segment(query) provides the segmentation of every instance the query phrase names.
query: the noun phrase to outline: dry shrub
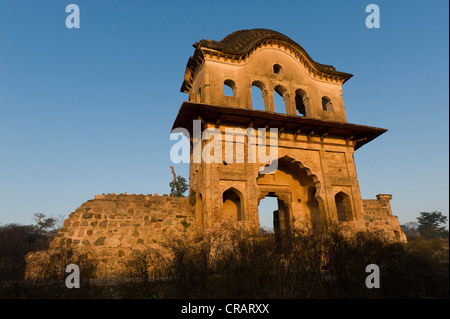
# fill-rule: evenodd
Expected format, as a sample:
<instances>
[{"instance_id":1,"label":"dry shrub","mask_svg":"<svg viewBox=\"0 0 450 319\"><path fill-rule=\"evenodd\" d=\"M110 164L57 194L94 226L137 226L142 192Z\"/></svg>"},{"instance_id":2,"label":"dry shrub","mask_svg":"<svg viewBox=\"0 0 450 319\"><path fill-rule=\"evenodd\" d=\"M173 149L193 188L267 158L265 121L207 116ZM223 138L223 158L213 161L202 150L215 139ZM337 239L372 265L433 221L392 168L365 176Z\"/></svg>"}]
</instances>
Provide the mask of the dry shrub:
<instances>
[{"instance_id":1,"label":"dry shrub","mask_svg":"<svg viewBox=\"0 0 450 319\"><path fill-rule=\"evenodd\" d=\"M69 274L65 272L67 265L74 264L80 268L80 277L87 280L96 277L96 273L98 262L89 249L78 249L69 244L62 244L52 248L47 251L30 254L27 258L32 269L30 269L28 277L30 279L38 281L51 281L64 283L64 279ZM31 260L35 257L35 261Z\"/></svg>"},{"instance_id":2,"label":"dry shrub","mask_svg":"<svg viewBox=\"0 0 450 319\"><path fill-rule=\"evenodd\" d=\"M418 253L411 251L412 244L390 242L374 233L360 232L350 234L339 226L331 225L326 233L316 234L310 230L293 228L282 234L261 236L248 231L247 227L229 223L222 223L204 232L199 232L181 236L166 245L171 254L166 260L166 269L171 287L170 292L175 298L437 298L448 297L448 270L445 272L445 262L438 261L436 255L422 251ZM366 267L369 263L379 265L381 273L381 289L366 288Z\"/></svg>"}]
</instances>

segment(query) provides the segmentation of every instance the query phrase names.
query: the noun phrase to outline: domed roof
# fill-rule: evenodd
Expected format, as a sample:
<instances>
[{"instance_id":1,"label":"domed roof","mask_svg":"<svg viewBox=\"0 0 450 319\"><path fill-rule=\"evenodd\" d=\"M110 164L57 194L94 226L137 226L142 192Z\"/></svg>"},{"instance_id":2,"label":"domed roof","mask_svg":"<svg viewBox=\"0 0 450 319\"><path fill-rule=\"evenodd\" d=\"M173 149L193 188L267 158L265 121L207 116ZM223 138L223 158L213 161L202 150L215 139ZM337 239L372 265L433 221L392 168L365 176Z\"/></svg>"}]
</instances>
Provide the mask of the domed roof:
<instances>
[{"instance_id":1,"label":"domed roof","mask_svg":"<svg viewBox=\"0 0 450 319\"><path fill-rule=\"evenodd\" d=\"M286 36L278 32L268 29L251 29L249 30L239 30L232 33L228 35L223 39L220 42L212 40L202 40L198 42L193 45L195 47L204 47L224 52L232 53L237 54L244 54L250 50L254 46L259 43L263 40L268 39L276 39L283 40L287 42L293 44L297 44Z\"/></svg>"},{"instance_id":2,"label":"domed roof","mask_svg":"<svg viewBox=\"0 0 450 319\"><path fill-rule=\"evenodd\" d=\"M326 65L315 62L300 45L285 35L276 31L268 29L258 28L256 29L246 29L233 32L220 41L209 40L209 39L196 42L193 46L196 48L207 48L227 53L238 55L243 55L249 52L254 47L263 41L268 39L275 40L280 40L293 46L302 51L312 61L322 68L331 71L335 71L334 67L330 65Z\"/></svg>"},{"instance_id":3,"label":"domed roof","mask_svg":"<svg viewBox=\"0 0 450 319\"><path fill-rule=\"evenodd\" d=\"M236 31L228 35L220 41L204 39L192 44L195 49L194 55L188 61L185 77L181 90L183 92L187 92L190 86L190 78L196 68L203 60L199 57L202 55L201 51L206 50L210 50L217 51L236 58L240 58L245 56L251 52L256 47L265 42L274 42L283 43L284 46L289 47L303 57L311 67L321 73L331 74L343 78L345 83L352 75L347 73L337 71L332 65L321 64L313 60L305 50L297 43L285 35L274 30L259 28L254 29L246 29Z\"/></svg>"}]
</instances>

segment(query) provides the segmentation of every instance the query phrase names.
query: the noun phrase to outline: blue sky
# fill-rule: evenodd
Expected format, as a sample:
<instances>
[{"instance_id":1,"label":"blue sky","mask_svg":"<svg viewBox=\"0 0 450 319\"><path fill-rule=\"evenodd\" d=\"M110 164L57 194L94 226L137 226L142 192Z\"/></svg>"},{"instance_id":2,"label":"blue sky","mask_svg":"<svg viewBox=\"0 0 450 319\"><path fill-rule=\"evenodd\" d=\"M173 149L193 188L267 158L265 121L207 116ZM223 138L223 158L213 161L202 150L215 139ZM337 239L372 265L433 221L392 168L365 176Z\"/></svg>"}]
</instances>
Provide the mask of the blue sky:
<instances>
[{"instance_id":1,"label":"blue sky","mask_svg":"<svg viewBox=\"0 0 450 319\"><path fill-rule=\"evenodd\" d=\"M33 213L40 212L54 216L67 215L98 193L168 193L171 179L169 151L174 142L169 139L171 127L181 104L188 96L179 91L183 79L186 62L193 52L192 44L202 39L219 40L238 29L267 28L283 33L297 42L319 63L335 65L337 70L355 74L342 88L348 122L386 128L388 132L357 151L355 159L362 196L369 199L380 193L393 193L392 208L402 223L414 221L421 211L439 211L449 215L449 90L448 1L250 1L125 1L109 0L35 1L12 0L0 2L0 223L33 223ZM381 29L365 28L365 6L375 2L381 11ZM67 29L65 6L71 3L79 5L81 13L81 29ZM188 165L175 165L176 172L188 178Z\"/></svg>"}]
</instances>

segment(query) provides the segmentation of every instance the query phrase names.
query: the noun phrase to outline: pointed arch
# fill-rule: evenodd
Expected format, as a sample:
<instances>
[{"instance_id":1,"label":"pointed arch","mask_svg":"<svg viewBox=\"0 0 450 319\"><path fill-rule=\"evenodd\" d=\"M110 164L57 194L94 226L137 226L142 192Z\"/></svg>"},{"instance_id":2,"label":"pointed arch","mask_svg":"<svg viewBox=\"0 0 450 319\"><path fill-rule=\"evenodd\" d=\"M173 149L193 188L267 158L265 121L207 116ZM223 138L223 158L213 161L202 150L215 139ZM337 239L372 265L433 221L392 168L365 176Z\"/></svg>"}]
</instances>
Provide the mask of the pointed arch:
<instances>
[{"instance_id":1,"label":"pointed arch","mask_svg":"<svg viewBox=\"0 0 450 319\"><path fill-rule=\"evenodd\" d=\"M311 169L303 164L302 162L291 157L287 155L285 155L285 156L278 159L279 160L283 159L298 166L298 167L306 172L307 176L308 176L313 180L314 186L316 189L315 196L318 200L319 201L323 201L322 197L321 196L321 183L318 177L315 173L313 173Z\"/></svg>"},{"instance_id":2,"label":"pointed arch","mask_svg":"<svg viewBox=\"0 0 450 319\"><path fill-rule=\"evenodd\" d=\"M256 107L258 107L255 102L257 99L258 98L254 95L259 93L254 91L258 91L259 90L254 90L254 87L258 88L260 91L261 96L263 100L263 110L268 110L267 95L267 91L266 86L262 81L256 80L252 82L252 108L255 109L259 109Z\"/></svg>"},{"instance_id":3,"label":"pointed arch","mask_svg":"<svg viewBox=\"0 0 450 319\"><path fill-rule=\"evenodd\" d=\"M273 175L260 173L257 178L257 182L260 192L258 198L258 204L266 196L275 196L285 204L281 209L285 215L284 220L289 223L295 221L295 215L306 217L310 220L313 231L317 232L321 232L327 229L328 220L328 216L326 208L326 203L321 194L322 188L319 178L309 167L305 166L302 162L287 155L285 155L270 163L278 169Z\"/></svg>"},{"instance_id":4,"label":"pointed arch","mask_svg":"<svg viewBox=\"0 0 450 319\"><path fill-rule=\"evenodd\" d=\"M333 106L330 98L326 96L323 96L322 99L322 107L323 111L328 111L332 112L333 110Z\"/></svg>"},{"instance_id":5,"label":"pointed arch","mask_svg":"<svg viewBox=\"0 0 450 319\"><path fill-rule=\"evenodd\" d=\"M227 96L231 96L235 97L236 95L236 85L234 81L230 79L226 79L224 82L223 87L223 94Z\"/></svg>"},{"instance_id":6,"label":"pointed arch","mask_svg":"<svg viewBox=\"0 0 450 319\"><path fill-rule=\"evenodd\" d=\"M240 221L244 220L243 197L242 193L234 187L232 187L223 192L222 196L223 202L223 215L225 219L235 221Z\"/></svg>"},{"instance_id":7,"label":"pointed arch","mask_svg":"<svg viewBox=\"0 0 450 319\"><path fill-rule=\"evenodd\" d=\"M297 89L295 92L295 103L296 109L299 115L304 116L306 116L306 110L309 109L309 98L307 95L306 91L305 91L302 89Z\"/></svg>"},{"instance_id":8,"label":"pointed arch","mask_svg":"<svg viewBox=\"0 0 450 319\"><path fill-rule=\"evenodd\" d=\"M267 92L266 85L265 86L264 82L257 80L256 80L252 82L252 86L256 86L257 87L263 92Z\"/></svg>"},{"instance_id":9,"label":"pointed arch","mask_svg":"<svg viewBox=\"0 0 450 319\"><path fill-rule=\"evenodd\" d=\"M272 166L270 165L275 165L275 167L278 167L278 163L280 160L284 160L287 162L292 163L298 166L298 167L306 172L307 176L311 177L312 180L316 189L315 196L319 201L323 201L323 200L321 196L321 183L319 179L316 174L313 173L311 169L303 164L302 162L295 159L287 155L284 156L274 160L269 164L266 164L265 167Z\"/></svg>"},{"instance_id":10,"label":"pointed arch","mask_svg":"<svg viewBox=\"0 0 450 319\"><path fill-rule=\"evenodd\" d=\"M277 94L281 96L284 102L284 108L285 112L283 113L288 114L289 113L288 102L289 97L287 91L287 89L281 85L276 85L278 86L275 86L274 90ZM277 112L277 106L275 102L274 104L274 111L278 113L282 113L283 112Z\"/></svg>"},{"instance_id":11,"label":"pointed arch","mask_svg":"<svg viewBox=\"0 0 450 319\"><path fill-rule=\"evenodd\" d=\"M338 192L335 196L335 201L338 221L342 222L347 221L351 221L353 220L353 216L351 206L351 201L350 196L343 192Z\"/></svg>"}]
</instances>

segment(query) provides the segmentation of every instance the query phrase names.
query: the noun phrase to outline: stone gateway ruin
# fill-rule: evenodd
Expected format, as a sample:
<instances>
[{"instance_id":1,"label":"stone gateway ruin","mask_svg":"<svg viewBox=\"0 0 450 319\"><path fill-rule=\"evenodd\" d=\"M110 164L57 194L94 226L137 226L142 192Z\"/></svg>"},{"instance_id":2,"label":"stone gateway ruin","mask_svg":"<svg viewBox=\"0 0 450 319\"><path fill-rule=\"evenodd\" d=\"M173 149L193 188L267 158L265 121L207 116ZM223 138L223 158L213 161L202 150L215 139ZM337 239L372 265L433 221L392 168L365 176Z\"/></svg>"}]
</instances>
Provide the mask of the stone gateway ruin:
<instances>
[{"instance_id":1,"label":"stone gateway ruin","mask_svg":"<svg viewBox=\"0 0 450 319\"><path fill-rule=\"evenodd\" d=\"M391 195L380 194L374 199L361 199L353 153L388 130L381 128L348 123L342 97L342 86L353 75L338 71L333 66L321 64L313 60L301 46L283 34L267 29L253 29L233 32L220 41L202 40L194 44L195 51L187 63L181 91L188 94L188 101L182 103L171 130L181 130L190 140L190 196L181 198L164 195L109 194L99 195L83 204L69 216L53 241L51 247L66 244L89 250L99 262L101 270L98 275L105 277L120 273L123 262L136 250L143 249L162 250L161 241L186 231L187 228L207 229L224 221L231 221L242 225L255 232L259 231L259 202L266 197L276 197L279 209L274 212L274 232L283 232L294 226L308 228L315 232L325 232L331 224L340 224L350 231L367 231L379 233L390 240L407 241L398 220L392 213L390 205ZM225 134L227 130L233 132L231 138L215 140L214 161L194 160L199 150L204 152L210 142L195 135L196 128L204 138L206 132ZM258 156L253 156L251 151L260 146L263 139L267 145L276 145L277 154L264 161ZM32 276L48 252L38 252L27 255L28 276ZM254 105L255 92L259 93L264 105ZM269 134L269 130L276 128L276 135ZM282 105L276 105L275 97L282 101ZM266 171L275 164L276 170Z\"/></svg>"}]
</instances>

